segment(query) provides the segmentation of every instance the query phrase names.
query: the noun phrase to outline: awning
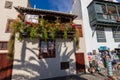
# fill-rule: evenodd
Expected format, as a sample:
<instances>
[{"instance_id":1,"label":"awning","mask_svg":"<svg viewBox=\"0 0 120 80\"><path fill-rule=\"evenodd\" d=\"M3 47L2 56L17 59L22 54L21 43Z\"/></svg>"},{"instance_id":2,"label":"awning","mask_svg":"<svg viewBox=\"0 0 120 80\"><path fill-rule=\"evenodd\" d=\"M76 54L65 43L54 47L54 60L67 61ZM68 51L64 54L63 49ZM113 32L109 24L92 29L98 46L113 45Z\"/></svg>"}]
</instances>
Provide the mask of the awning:
<instances>
[{"instance_id":1,"label":"awning","mask_svg":"<svg viewBox=\"0 0 120 80\"><path fill-rule=\"evenodd\" d=\"M106 46L100 46L99 49L99 51L104 51L108 50L108 47Z\"/></svg>"}]
</instances>

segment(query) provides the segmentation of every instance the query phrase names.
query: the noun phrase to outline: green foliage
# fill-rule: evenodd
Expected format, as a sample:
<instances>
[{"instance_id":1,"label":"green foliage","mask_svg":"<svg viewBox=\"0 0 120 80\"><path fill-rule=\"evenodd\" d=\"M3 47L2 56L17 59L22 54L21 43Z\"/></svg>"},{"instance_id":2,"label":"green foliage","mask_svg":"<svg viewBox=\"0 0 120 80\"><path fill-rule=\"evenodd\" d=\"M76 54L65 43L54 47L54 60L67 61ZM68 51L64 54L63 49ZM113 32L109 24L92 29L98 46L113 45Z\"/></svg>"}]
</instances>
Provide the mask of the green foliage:
<instances>
[{"instance_id":1,"label":"green foliage","mask_svg":"<svg viewBox=\"0 0 120 80\"><path fill-rule=\"evenodd\" d=\"M14 48L15 36L15 30L13 28L12 30L9 42L8 43L8 55L7 53L9 61L13 61L14 53Z\"/></svg>"},{"instance_id":2,"label":"green foliage","mask_svg":"<svg viewBox=\"0 0 120 80\"><path fill-rule=\"evenodd\" d=\"M46 42L48 38L48 34L46 29L44 29L42 35L42 37Z\"/></svg>"},{"instance_id":3,"label":"green foliage","mask_svg":"<svg viewBox=\"0 0 120 80\"><path fill-rule=\"evenodd\" d=\"M30 35L29 33L30 37L30 40L32 40L36 38L37 36L38 38L37 28L32 27L30 31Z\"/></svg>"},{"instance_id":4,"label":"green foliage","mask_svg":"<svg viewBox=\"0 0 120 80\"><path fill-rule=\"evenodd\" d=\"M70 24L71 23L66 23L67 30L69 31L69 32L73 30Z\"/></svg>"},{"instance_id":5,"label":"green foliage","mask_svg":"<svg viewBox=\"0 0 120 80\"><path fill-rule=\"evenodd\" d=\"M53 39L55 39L57 36L57 32L60 32L59 27L60 27L60 23L57 19L54 23L51 23L47 20L45 20L41 18L39 24L30 23L28 24L18 19L17 19L13 22L11 26L12 26L13 29L14 27L15 32L19 33L19 35L18 40L21 41L25 38L28 37L31 39L29 40L33 40L37 37L39 37L45 40L45 41L50 38ZM66 39L68 38L68 32L69 32L73 30L70 24L71 23L66 23L66 27L64 31L63 30L64 35L63 33L63 38Z\"/></svg>"},{"instance_id":6,"label":"green foliage","mask_svg":"<svg viewBox=\"0 0 120 80\"><path fill-rule=\"evenodd\" d=\"M63 39L67 39L67 30L65 30L64 33L63 37L65 38Z\"/></svg>"},{"instance_id":7,"label":"green foliage","mask_svg":"<svg viewBox=\"0 0 120 80\"><path fill-rule=\"evenodd\" d=\"M80 33L79 35L79 30L76 28L75 38L76 42L76 49L79 49L80 48L79 43L79 39Z\"/></svg>"}]
</instances>

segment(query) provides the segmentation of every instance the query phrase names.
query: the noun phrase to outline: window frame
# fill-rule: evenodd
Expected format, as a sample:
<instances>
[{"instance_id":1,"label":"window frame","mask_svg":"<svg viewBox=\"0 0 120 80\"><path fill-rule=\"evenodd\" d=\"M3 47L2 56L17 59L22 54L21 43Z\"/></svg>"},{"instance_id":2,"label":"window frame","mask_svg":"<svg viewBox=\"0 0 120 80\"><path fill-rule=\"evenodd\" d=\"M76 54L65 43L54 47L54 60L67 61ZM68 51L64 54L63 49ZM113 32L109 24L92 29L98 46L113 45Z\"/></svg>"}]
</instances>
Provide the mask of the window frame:
<instances>
[{"instance_id":1,"label":"window frame","mask_svg":"<svg viewBox=\"0 0 120 80\"><path fill-rule=\"evenodd\" d=\"M10 33L11 32L10 25L10 23L15 19L7 19L6 28L5 33Z\"/></svg>"},{"instance_id":2,"label":"window frame","mask_svg":"<svg viewBox=\"0 0 120 80\"><path fill-rule=\"evenodd\" d=\"M49 39L47 41L42 40L39 41L39 59L46 58L55 58L56 54L55 56L55 40ZM50 44L49 46L50 43L48 42L52 42L53 44L53 46L51 46L52 49L48 49L50 48ZM46 43L46 46L42 46L42 41L43 41L43 44ZM47 46L47 48L44 52L44 50ZM52 48L52 47L53 47L54 48ZM43 52L42 53L42 51L43 51ZM45 53L45 51L46 51L46 52Z\"/></svg>"},{"instance_id":3,"label":"window frame","mask_svg":"<svg viewBox=\"0 0 120 80\"><path fill-rule=\"evenodd\" d=\"M8 46L8 42L6 41L0 41L0 50L7 50Z\"/></svg>"},{"instance_id":4,"label":"window frame","mask_svg":"<svg viewBox=\"0 0 120 80\"><path fill-rule=\"evenodd\" d=\"M115 42L120 42L120 36L117 36L117 35L120 35L120 28L112 28L112 34L113 34L113 37ZM117 36L117 37L116 36Z\"/></svg>"},{"instance_id":5,"label":"window frame","mask_svg":"<svg viewBox=\"0 0 120 80\"><path fill-rule=\"evenodd\" d=\"M104 27L97 27L96 32L97 42L106 42L106 36L104 31ZM105 37L100 37L101 35Z\"/></svg>"},{"instance_id":6,"label":"window frame","mask_svg":"<svg viewBox=\"0 0 120 80\"><path fill-rule=\"evenodd\" d=\"M69 66L69 61L65 61L67 62L61 62L60 65L61 70L69 69L70 65Z\"/></svg>"},{"instance_id":7,"label":"window frame","mask_svg":"<svg viewBox=\"0 0 120 80\"><path fill-rule=\"evenodd\" d=\"M5 1L5 8L8 9L12 9L13 3L12 1ZM9 6L6 5L10 4L9 5Z\"/></svg>"}]
</instances>

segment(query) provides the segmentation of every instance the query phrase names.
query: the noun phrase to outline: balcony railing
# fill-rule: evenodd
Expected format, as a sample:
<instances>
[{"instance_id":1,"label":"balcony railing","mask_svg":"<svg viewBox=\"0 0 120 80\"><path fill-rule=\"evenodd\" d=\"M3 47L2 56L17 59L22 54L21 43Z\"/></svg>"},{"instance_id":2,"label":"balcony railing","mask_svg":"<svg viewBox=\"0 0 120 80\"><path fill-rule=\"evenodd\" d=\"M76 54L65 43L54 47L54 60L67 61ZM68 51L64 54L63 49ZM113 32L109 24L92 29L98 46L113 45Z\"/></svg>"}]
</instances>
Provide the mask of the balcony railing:
<instances>
[{"instance_id":1,"label":"balcony railing","mask_svg":"<svg viewBox=\"0 0 120 80\"><path fill-rule=\"evenodd\" d=\"M107 1L103 1L93 0L88 7L88 10L90 23L92 26L97 25L112 26L116 26L120 25L120 5L119 7L120 3L111 2Z\"/></svg>"}]
</instances>

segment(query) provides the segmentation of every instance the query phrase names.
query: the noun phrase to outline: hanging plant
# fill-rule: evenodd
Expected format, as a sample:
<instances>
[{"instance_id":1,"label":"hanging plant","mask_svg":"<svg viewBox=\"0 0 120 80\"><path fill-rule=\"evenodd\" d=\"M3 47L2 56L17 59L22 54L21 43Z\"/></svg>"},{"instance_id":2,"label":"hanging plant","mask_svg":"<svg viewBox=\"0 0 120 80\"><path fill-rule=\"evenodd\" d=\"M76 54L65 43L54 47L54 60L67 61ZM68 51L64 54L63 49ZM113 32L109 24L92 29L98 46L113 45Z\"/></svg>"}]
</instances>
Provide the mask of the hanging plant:
<instances>
[{"instance_id":1,"label":"hanging plant","mask_svg":"<svg viewBox=\"0 0 120 80\"><path fill-rule=\"evenodd\" d=\"M78 28L74 28L76 29L75 37L76 43L76 49L79 49L80 48L79 43L79 36L80 36Z\"/></svg>"},{"instance_id":2,"label":"hanging plant","mask_svg":"<svg viewBox=\"0 0 120 80\"><path fill-rule=\"evenodd\" d=\"M30 40L34 40L37 36L38 38L37 28L32 27L30 33Z\"/></svg>"},{"instance_id":3,"label":"hanging plant","mask_svg":"<svg viewBox=\"0 0 120 80\"><path fill-rule=\"evenodd\" d=\"M64 39L67 39L67 30L64 30L64 36L63 34Z\"/></svg>"},{"instance_id":4,"label":"hanging plant","mask_svg":"<svg viewBox=\"0 0 120 80\"><path fill-rule=\"evenodd\" d=\"M49 36L51 39L55 39L56 35L55 27L50 27L49 30Z\"/></svg>"},{"instance_id":5,"label":"hanging plant","mask_svg":"<svg viewBox=\"0 0 120 80\"><path fill-rule=\"evenodd\" d=\"M39 37L45 40L45 42L48 38L55 39L57 37L57 33L62 33L59 31L61 31L59 27L60 27L60 21L57 20L53 23L51 23L47 20L42 19L44 18L40 18L40 22L37 24L36 24L29 22L24 22L21 20L20 19L24 18L20 15L18 15L19 19L17 19L13 22L12 27L16 30L14 31L19 33L19 35L18 40L22 41L24 38L29 37L31 41L32 40L33 40L37 37ZM72 31L76 31L75 24L73 23L67 23L64 25L62 26L65 26L63 32L63 38L66 39L68 38L68 33ZM76 37L77 42L75 43L78 43L78 39L77 41L78 38ZM74 38L74 35L73 36Z\"/></svg>"},{"instance_id":6,"label":"hanging plant","mask_svg":"<svg viewBox=\"0 0 120 80\"><path fill-rule=\"evenodd\" d=\"M40 18L40 23L39 24L42 28L45 24L44 25L45 21L43 18L42 18Z\"/></svg>"},{"instance_id":7,"label":"hanging plant","mask_svg":"<svg viewBox=\"0 0 120 80\"><path fill-rule=\"evenodd\" d=\"M8 43L8 52L7 56L8 54L8 59L9 61L13 61L14 53L14 49L15 37L15 30L13 28L12 30L9 42Z\"/></svg>"},{"instance_id":8,"label":"hanging plant","mask_svg":"<svg viewBox=\"0 0 120 80\"><path fill-rule=\"evenodd\" d=\"M10 28L15 30L15 32L19 32L21 27L21 23L23 23L18 19L14 20L14 21L10 23Z\"/></svg>"},{"instance_id":9,"label":"hanging plant","mask_svg":"<svg viewBox=\"0 0 120 80\"><path fill-rule=\"evenodd\" d=\"M42 40L43 38L46 42L48 38L48 33L46 29L44 29L42 35Z\"/></svg>"},{"instance_id":10,"label":"hanging plant","mask_svg":"<svg viewBox=\"0 0 120 80\"><path fill-rule=\"evenodd\" d=\"M71 23L66 23L66 25L68 32L71 32L73 29L70 24Z\"/></svg>"}]
</instances>

